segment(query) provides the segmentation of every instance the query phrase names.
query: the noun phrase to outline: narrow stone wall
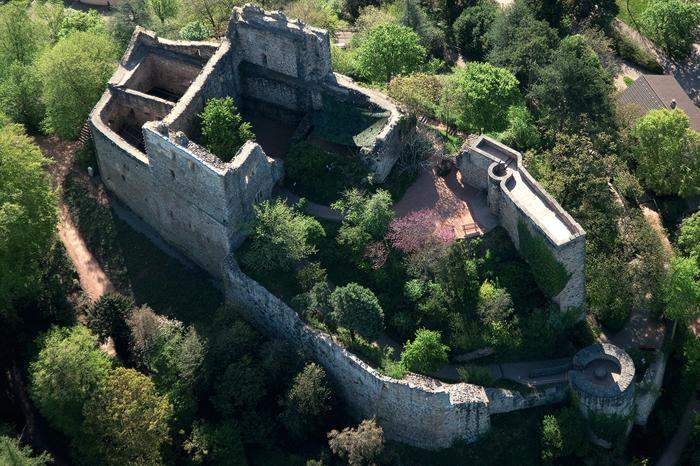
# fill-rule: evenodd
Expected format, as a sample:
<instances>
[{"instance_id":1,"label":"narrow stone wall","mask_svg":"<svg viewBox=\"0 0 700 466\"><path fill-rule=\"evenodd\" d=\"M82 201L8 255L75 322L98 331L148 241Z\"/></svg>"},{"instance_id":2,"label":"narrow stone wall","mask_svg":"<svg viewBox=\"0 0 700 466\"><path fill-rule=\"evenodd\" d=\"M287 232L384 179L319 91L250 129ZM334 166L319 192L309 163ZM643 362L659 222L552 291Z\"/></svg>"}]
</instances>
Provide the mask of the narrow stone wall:
<instances>
[{"instance_id":1,"label":"narrow stone wall","mask_svg":"<svg viewBox=\"0 0 700 466\"><path fill-rule=\"evenodd\" d=\"M296 347L309 353L326 369L353 416L359 419L375 417L383 428L388 438L422 448L434 449L448 447L456 440L473 441L490 428L489 399L483 387L466 384L444 384L432 379L416 376L412 376L404 380L396 380L382 375L336 343L331 337L307 326L292 309L256 282L244 275L232 259L228 263L224 283L226 299L238 305L248 320L267 335L284 339Z\"/></svg>"}]
</instances>

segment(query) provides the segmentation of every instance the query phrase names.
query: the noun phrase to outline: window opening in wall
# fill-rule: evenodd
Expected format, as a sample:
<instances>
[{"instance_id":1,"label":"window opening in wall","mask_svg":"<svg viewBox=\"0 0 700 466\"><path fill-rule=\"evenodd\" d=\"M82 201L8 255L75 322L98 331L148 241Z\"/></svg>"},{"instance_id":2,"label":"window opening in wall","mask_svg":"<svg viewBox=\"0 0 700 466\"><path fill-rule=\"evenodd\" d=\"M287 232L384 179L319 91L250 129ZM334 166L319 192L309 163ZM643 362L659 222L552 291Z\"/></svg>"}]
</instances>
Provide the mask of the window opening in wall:
<instances>
[{"instance_id":1,"label":"window opening in wall","mask_svg":"<svg viewBox=\"0 0 700 466\"><path fill-rule=\"evenodd\" d=\"M264 52L262 55L262 66L267 67L268 65L268 59L266 54Z\"/></svg>"},{"instance_id":2,"label":"window opening in wall","mask_svg":"<svg viewBox=\"0 0 700 466\"><path fill-rule=\"evenodd\" d=\"M172 169L168 170L170 171L171 177L174 181L175 178L175 174L173 170Z\"/></svg>"}]
</instances>

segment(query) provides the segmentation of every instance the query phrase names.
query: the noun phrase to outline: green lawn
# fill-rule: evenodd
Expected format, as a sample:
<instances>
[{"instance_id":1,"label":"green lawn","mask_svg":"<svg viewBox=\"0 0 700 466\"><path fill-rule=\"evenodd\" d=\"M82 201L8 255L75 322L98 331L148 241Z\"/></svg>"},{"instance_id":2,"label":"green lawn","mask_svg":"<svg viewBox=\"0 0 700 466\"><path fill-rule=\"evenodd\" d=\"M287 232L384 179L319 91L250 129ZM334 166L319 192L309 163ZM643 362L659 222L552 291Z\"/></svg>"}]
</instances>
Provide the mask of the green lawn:
<instances>
[{"instance_id":1,"label":"green lawn","mask_svg":"<svg viewBox=\"0 0 700 466\"><path fill-rule=\"evenodd\" d=\"M632 27L636 28L634 20L635 19L639 21L641 14L647 6L649 0L615 0L620 10L618 16L620 19Z\"/></svg>"}]
</instances>

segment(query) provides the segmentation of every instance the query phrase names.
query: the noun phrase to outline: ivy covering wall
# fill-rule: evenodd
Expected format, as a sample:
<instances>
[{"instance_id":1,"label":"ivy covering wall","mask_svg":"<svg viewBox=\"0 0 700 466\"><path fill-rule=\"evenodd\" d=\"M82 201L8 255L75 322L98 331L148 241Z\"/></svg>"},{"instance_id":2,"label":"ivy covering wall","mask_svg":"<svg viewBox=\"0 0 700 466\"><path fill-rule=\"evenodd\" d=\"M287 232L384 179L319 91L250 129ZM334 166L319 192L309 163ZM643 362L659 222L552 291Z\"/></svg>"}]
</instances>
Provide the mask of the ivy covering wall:
<instances>
[{"instance_id":1,"label":"ivy covering wall","mask_svg":"<svg viewBox=\"0 0 700 466\"><path fill-rule=\"evenodd\" d=\"M543 239L532 234L524 223L521 220L518 224L519 248L521 254L531 267L535 279L542 292L550 298L552 298L561 292L566 285L569 279L569 275L566 269L554 256Z\"/></svg>"}]
</instances>

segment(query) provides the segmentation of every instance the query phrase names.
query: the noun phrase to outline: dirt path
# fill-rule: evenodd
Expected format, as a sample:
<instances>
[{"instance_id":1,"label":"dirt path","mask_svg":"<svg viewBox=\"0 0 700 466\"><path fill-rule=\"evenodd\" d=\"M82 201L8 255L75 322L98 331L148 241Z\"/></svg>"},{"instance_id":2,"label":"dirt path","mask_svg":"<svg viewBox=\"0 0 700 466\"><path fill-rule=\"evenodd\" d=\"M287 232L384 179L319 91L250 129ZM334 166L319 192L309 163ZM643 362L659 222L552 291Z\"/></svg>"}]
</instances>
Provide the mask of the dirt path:
<instances>
[{"instance_id":1,"label":"dirt path","mask_svg":"<svg viewBox=\"0 0 700 466\"><path fill-rule=\"evenodd\" d=\"M82 288L91 301L97 301L104 293L115 290L114 286L96 259L89 250L70 218L67 208L60 199L60 222L58 226L58 234L66 249L77 271ZM52 136L47 137L36 137L35 141L47 158L51 159L54 163L50 170L54 187L59 188L72 168L76 149L80 149L80 143L75 141L65 141Z\"/></svg>"},{"instance_id":2,"label":"dirt path","mask_svg":"<svg viewBox=\"0 0 700 466\"><path fill-rule=\"evenodd\" d=\"M700 409L700 400L694 395L688 403L678 428L670 442L667 446L658 462L655 464L658 466L674 466L678 463L692 432L694 416ZM700 385L697 386L700 390Z\"/></svg>"}]
</instances>

